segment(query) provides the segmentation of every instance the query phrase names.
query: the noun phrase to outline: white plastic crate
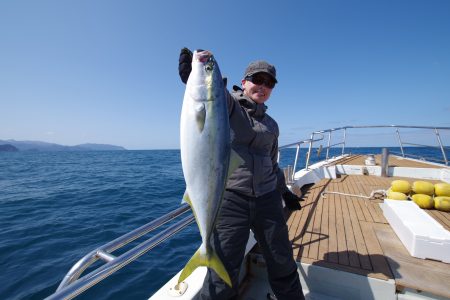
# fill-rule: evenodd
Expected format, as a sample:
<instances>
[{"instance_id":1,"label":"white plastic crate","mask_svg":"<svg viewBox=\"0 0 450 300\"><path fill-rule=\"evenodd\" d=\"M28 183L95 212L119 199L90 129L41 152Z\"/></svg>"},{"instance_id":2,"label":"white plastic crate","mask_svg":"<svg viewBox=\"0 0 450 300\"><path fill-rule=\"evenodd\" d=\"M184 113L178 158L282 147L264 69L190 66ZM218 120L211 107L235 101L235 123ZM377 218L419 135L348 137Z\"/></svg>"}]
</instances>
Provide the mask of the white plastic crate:
<instances>
[{"instance_id":1,"label":"white plastic crate","mask_svg":"<svg viewBox=\"0 0 450 300\"><path fill-rule=\"evenodd\" d=\"M419 207L413 201L404 201L385 199L384 203L380 205L386 218L397 235L412 256L424 259L432 259L441 261L446 263L450 263L450 232Z\"/></svg>"}]
</instances>

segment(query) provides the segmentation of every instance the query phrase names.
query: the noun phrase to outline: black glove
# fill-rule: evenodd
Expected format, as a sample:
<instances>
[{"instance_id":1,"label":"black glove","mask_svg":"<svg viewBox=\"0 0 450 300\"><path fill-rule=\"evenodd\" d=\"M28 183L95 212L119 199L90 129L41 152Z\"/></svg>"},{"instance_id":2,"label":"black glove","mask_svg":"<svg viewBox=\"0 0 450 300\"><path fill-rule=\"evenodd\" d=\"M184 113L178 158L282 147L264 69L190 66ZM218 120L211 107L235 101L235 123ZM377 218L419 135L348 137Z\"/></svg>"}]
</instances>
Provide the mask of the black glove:
<instances>
[{"instance_id":1,"label":"black glove","mask_svg":"<svg viewBox=\"0 0 450 300\"><path fill-rule=\"evenodd\" d=\"M187 48L186 47L182 49L181 50L179 58L179 64L178 68L180 79L181 77L182 82L186 84L187 81L191 72L192 68L191 64L192 64L193 53Z\"/></svg>"},{"instance_id":2,"label":"black glove","mask_svg":"<svg viewBox=\"0 0 450 300\"><path fill-rule=\"evenodd\" d=\"M289 210L300 210L301 208L300 202L298 202L302 199L300 198L296 195L290 191L288 190L289 191L285 191L282 195L283 198L285 203Z\"/></svg>"}]
</instances>

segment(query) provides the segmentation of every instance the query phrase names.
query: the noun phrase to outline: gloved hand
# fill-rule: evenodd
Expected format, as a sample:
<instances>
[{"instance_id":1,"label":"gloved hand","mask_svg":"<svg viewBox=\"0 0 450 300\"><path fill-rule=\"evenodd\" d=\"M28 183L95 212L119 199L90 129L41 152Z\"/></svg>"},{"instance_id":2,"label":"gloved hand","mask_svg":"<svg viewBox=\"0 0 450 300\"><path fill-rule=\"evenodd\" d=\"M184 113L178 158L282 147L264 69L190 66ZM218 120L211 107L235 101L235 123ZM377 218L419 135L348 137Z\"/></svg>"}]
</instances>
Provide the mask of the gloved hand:
<instances>
[{"instance_id":1,"label":"gloved hand","mask_svg":"<svg viewBox=\"0 0 450 300\"><path fill-rule=\"evenodd\" d=\"M282 199L283 197L286 207L290 210L300 210L301 208L300 202L298 202L302 199L300 198L289 190L286 190L282 195Z\"/></svg>"},{"instance_id":2,"label":"gloved hand","mask_svg":"<svg viewBox=\"0 0 450 300\"><path fill-rule=\"evenodd\" d=\"M191 63L192 64L193 53L186 47L182 49L181 50L179 57L179 64L178 68L180 79L181 77L182 82L186 84L192 69Z\"/></svg>"}]
</instances>

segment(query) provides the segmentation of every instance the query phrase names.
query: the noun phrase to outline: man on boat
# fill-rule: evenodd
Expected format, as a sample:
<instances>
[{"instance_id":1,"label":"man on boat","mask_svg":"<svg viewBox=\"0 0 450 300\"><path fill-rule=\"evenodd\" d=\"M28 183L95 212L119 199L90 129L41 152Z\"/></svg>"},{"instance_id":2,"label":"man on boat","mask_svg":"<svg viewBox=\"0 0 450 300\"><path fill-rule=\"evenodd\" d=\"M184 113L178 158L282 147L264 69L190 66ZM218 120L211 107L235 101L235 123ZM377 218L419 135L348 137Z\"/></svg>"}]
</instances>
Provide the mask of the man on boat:
<instances>
[{"instance_id":1,"label":"man on boat","mask_svg":"<svg viewBox=\"0 0 450 300\"><path fill-rule=\"evenodd\" d=\"M227 183L221 208L217 220L213 244L231 278L232 288L225 284L214 271L209 269L198 299L237 299L239 272L244 256L250 228L252 230L261 249L267 265L269 281L272 289L278 300L304 299L300 282L284 217L281 196L290 210L297 210L301 208L298 197L286 187L284 175L277 164L279 126L266 112L267 107L264 103L268 100L277 81L275 67L265 61L256 61L249 64L241 81L242 87L234 86L231 93L227 91L228 110L232 137L232 148L245 161L231 175ZM179 59L179 75L185 84L191 71L192 53L188 48L182 48Z\"/></svg>"}]
</instances>

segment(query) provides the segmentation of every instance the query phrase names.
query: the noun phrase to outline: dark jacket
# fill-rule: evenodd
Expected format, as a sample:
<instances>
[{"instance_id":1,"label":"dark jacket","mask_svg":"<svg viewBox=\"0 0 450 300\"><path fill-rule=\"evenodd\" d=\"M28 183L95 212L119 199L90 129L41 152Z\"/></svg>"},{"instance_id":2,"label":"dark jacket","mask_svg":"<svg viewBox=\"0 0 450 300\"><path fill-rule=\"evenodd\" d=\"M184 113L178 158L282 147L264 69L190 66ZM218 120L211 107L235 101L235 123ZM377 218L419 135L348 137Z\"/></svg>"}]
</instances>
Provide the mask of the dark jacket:
<instances>
[{"instance_id":1,"label":"dark jacket","mask_svg":"<svg viewBox=\"0 0 450 300\"><path fill-rule=\"evenodd\" d=\"M267 107L263 104L258 104L243 94L243 90L234 85L232 93L227 93L228 106L231 132L232 149L245 161L231 175L228 180L226 188L246 195L259 197L260 196L273 191L278 188L282 192L286 187L283 173L279 168L277 163L278 153L278 141L279 131L278 124L266 112Z\"/></svg>"}]
</instances>

